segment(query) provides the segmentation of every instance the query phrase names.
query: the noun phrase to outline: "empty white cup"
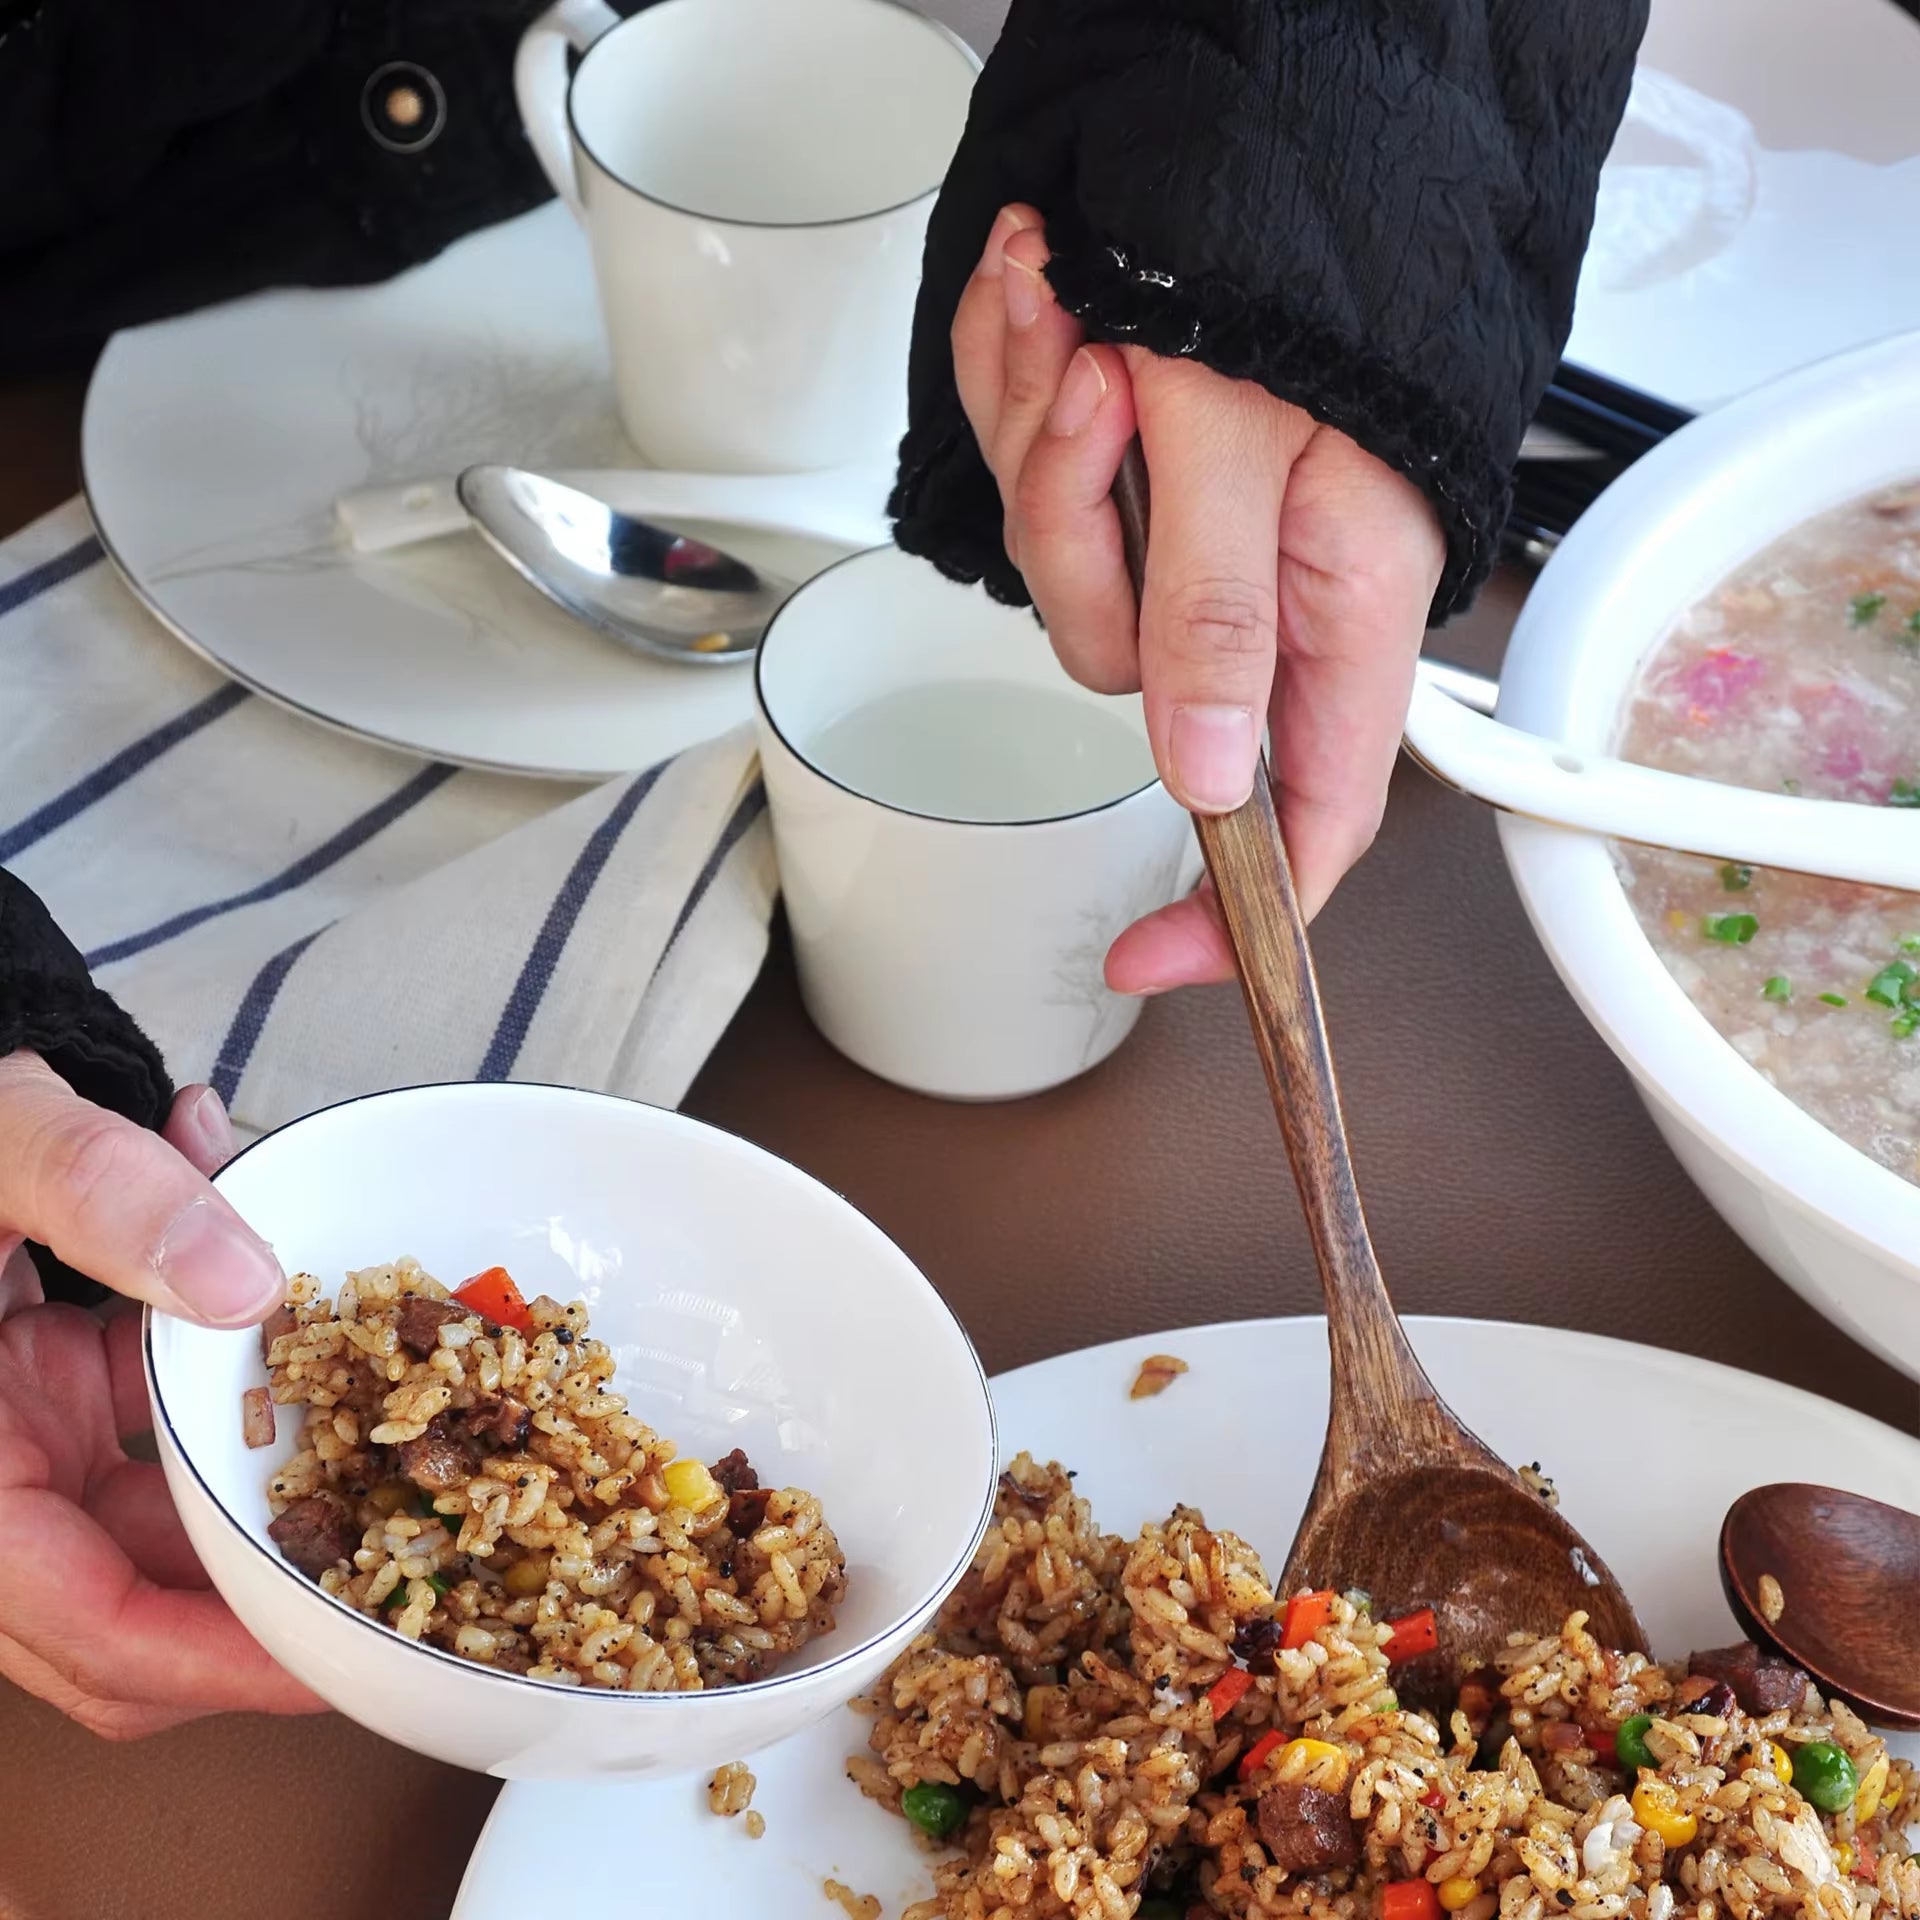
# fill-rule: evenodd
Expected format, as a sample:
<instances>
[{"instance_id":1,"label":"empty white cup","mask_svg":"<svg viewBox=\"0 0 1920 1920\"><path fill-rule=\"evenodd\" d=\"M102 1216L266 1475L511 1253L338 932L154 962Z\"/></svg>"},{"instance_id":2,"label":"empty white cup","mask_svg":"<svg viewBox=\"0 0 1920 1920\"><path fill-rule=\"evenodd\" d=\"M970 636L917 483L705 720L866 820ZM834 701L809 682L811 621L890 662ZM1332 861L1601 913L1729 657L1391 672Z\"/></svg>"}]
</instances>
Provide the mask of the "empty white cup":
<instances>
[{"instance_id":1,"label":"empty white cup","mask_svg":"<svg viewBox=\"0 0 1920 1920\"><path fill-rule=\"evenodd\" d=\"M583 224L592 254L623 424L641 454L657 466L714 471L797 471L890 456L905 428L908 348L928 215L963 128L978 61L956 36L893 0L662 0L623 21L600 0L562 0L529 26L516 57L516 91L530 141L554 187Z\"/></svg>"},{"instance_id":2,"label":"empty white cup","mask_svg":"<svg viewBox=\"0 0 1920 1920\"><path fill-rule=\"evenodd\" d=\"M1101 970L1108 945L1126 925L1189 889L1202 865L1189 817L1156 778L1138 697L1102 697L1068 679L1031 614L1000 606L893 548L847 559L802 587L773 620L756 662L757 722L781 879L805 1005L835 1048L876 1075L923 1093L971 1101L1022 1096L1065 1082L1107 1058L1133 1027L1142 1003L1107 990Z\"/></svg>"}]
</instances>

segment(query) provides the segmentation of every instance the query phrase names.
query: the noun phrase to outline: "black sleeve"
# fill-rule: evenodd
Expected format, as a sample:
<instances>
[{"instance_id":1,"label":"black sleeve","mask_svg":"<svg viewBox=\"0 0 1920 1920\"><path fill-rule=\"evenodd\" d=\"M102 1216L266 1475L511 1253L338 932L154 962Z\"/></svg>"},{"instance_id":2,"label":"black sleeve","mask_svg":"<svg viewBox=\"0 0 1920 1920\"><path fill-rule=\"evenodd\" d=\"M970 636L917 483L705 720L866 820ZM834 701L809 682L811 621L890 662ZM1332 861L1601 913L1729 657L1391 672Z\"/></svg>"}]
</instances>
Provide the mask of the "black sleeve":
<instances>
[{"instance_id":1,"label":"black sleeve","mask_svg":"<svg viewBox=\"0 0 1920 1920\"><path fill-rule=\"evenodd\" d=\"M263 287L373 282L432 255L461 234L539 203L549 191L522 133L512 90L513 47L539 0L0 0L0 374L22 374L84 356L115 330Z\"/></svg>"},{"instance_id":2,"label":"black sleeve","mask_svg":"<svg viewBox=\"0 0 1920 1920\"><path fill-rule=\"evenodd\" d=\"M1458 608L1492 566L1520 441L1566 338L1601 165L1624 108L1648 0L1018 0L977 89L967 131L930 228L911 370L911 423L893 503L899 544L1019 605L1027 596L1001 545L1001 505L958 403L947 337L960 295L1001 205L1027 201L1046 217L1056 291L1096 338L1194 358L1302 406L1417 482L1435 505L1449 542L1434 618Z\"/></svg>"},{"instance_id":3,"label":"black sleeve","mask_svg":"<svg viewBox=\"0 0 1920 1920\"><path fill-rule=\"evenodd\" d=\"M162 1125L172 1102L173 1088L158 1050L132 1020L92 982L80 955L56 926L37 896L11 875L0 870L0 1058L25 1047L36 1052L83 1097L149 1128ZM105 1292L36 1248L33 1252L49 1297L92 1301Z\"/></svg>"}]
</instances>

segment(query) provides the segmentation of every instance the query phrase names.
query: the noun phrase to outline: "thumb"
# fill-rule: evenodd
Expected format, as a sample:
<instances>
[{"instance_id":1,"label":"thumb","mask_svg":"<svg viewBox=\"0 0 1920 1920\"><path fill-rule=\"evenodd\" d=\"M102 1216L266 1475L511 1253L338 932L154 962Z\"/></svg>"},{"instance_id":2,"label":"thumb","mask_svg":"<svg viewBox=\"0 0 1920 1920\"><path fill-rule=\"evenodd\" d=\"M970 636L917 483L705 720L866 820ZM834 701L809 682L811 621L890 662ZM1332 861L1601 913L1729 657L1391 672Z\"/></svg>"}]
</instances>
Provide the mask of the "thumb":
<instances>
[{"instance_id":1,"label":"thumb","mask_svg":"<svg viewBox=\"0 0 1920 1920\"><path fill-rule=\"evenodd\" d=\"M1140 617L1140 672L1148 728L1162 777L1176 799L1198 813L1229 813L1247 799L1254 781L1276 664L1280 509L1294 447L1280 430L1282 416L1264 392L1183 362L1150 362L1134 369L1136 408L1154 498Z\"/></svg>"},{"instance_id":2,"label":"thumb","mask_svg":"<svg viewBox=\"0 0 1920 1920\"><path fill-rule=\"evenodd\" d=\"M47 1246L67 1264L132 1299L209 1326L238 1327L257 1323L283 1298L285 1277L275 1256L190 1162L164 1139L80 1098L36 1056L21 1051L0 1060L0 1231L14 1230Z\"/></svg>"}]
</instances>

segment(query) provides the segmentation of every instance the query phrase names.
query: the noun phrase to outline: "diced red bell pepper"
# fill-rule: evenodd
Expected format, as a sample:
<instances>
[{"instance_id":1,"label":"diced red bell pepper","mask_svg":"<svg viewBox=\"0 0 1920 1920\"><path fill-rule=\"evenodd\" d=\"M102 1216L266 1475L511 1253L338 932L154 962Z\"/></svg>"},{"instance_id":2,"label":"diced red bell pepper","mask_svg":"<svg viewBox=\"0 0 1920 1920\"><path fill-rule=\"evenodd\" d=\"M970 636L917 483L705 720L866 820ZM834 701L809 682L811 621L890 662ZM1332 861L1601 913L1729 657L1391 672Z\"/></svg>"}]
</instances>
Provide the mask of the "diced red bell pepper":
<instances>
[{"instance_id":1,"label":"diced red bell pepper","mask_svg":"<svg viewBox=\"0 0 1920 1920\"><path fill-rule=\"evenodd\" d=\"M1856 1836L1854 1847L1855 1854L1853 1872L1857 1879L1871 1883L1877 1878L1878 1864L1878 1855L1871 1843L1864 1839Z\"/></svg>"},{"instance_id":2,"label":"diced red bell pepper","mask_svg":"<svg viewBox=\"0 0 1920 1920\"><path fill-rule=\"evenodd\" d=\"M496 1266L477 1274L455 1290L453 1297L484 1317L528 1335L533 1331L533 1321L526 1302L505 1268Z\"/></svg>"},{"instance_id":3,"label":"diced red bell pepper","mask_svg":"<svg viewBox=\"0 0 1920 1920\"><path fill-rule=\"evenodd\" d=\"M1439 1920L1441 1911L1436 1890L1429 1880L1422 1878L1389 1883L1381 1891L1381 1920Z\"/></svg>"},{"instance_id":4,"label":"diced red bell pepper","mask_svg":"<svg viewBox=\"0 0 1920 1920\"><path fill-rule=\"evenodd\" d=\"M1433 1608L1424 1608L1389 1623L1389 1636L1384 1648L1392 1662L1402 1662L1435 1650L1438 1645L1437 1617Z\"/></svg>"},{"instance_id":5,"label":"diced red bell pepper","mask_svg":"<svg viewBox=\"0 0 1920 1920\"><path fill-rule=\"evenodd\" d=\"M1217 1726L1252 1686L1252 1675L1247 1669L1236 1666L1228 1669L1207 1693L1205 1697Z\"/></svg>"},{"instance_id":6,"label":"diced red bell pepper","mask_svg":"<svg viewBox=\"0 0 1920 1920\"><path fill-rule=\"evenodd\" d=\"M1269 1730L1260 1737L1242 1758L1239 1764L1238 1775L1242 1782L1251 1779L1273 1752L1286 1742L1287 1735L1277 1730Z\"/></svg>"},{"instance_id":7,"label":"diced red bell pepper","mask_svg":"<svg viewBox=\"0 0 1920 1920\"><path fill-rule=\"evenodd\" d=\"M1284 1650L1294 1650L1303 1646L1330 1621L1336 1596L1331 1590L1306 1593L1294 1596L1287 1604L1281 1644Z\"/></svg>"},{"instance_id":8,"label":"diced red bell pepper","mask_svg":"<svg viewBox=\"0 0 1920 1920\"><path fill-rule=\"evenodd\" d=\"M1431 1810L1438 1811L1447 1805L1447 1795L1442 1789L1434 1788L1421 1796L1418 1804Z\"/></svg>"}]
</instances>

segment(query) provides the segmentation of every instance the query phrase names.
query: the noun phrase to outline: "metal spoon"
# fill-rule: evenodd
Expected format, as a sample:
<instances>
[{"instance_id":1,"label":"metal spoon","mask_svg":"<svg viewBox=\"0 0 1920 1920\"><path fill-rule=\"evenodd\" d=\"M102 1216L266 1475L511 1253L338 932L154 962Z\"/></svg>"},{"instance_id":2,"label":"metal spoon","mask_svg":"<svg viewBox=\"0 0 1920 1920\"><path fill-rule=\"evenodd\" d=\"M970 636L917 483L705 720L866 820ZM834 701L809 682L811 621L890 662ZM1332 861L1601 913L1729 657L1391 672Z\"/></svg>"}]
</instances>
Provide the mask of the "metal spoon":
<instances>
[{"instance_id":1,"label":"metal spoon","mask_svg":"<svg viewBox=\"0 0 1920 1920\"><path fill-rule=\"evenodd\" d=\"M1771 1645L1877 1725L1920 1730L1920 1516L1862 1496L1824 1487L1790 1482L1759 1487L1737 1499L1726 1516L1719 1541L1722 1581L1730 1606L1754 1640ZM1763 1582L1777 1583L1771 1606Z\"/></svg>"},{"instance_id":2,"label":"metal spoon","mask_svg":"<svg viewBox=\"0 0 1920 1920\"><path fill-rule=\"evenodd\" d=\"M752 656L773 614L796 586L708 545L636 519L593 496L548 477L508 466L482 465L463 470L455 484L460 503L483 538L533 586L581 621L625 646L678 663L732 665Z\"/></svg>"},{"instance_id":3,"label":"metal spoon","mask_svg":"<svg viewBox=\"0 0 1920 1920\"><path fill-rule=\"evenodd\" d=\"M1552 1632L1575 1610L1586 1612L1602 1645L1645 1652L1647 1639L1622 1589L1589 1544L1452 1414L1424 1373L1394 1310L1368 1234L1344 1130L1329 1042L1305 928L1263 765L1250 800L1234 814L1195 821L1239 967L1256 1042L1310 1229L1326 1302L1332 1369L1329 1423L1319 1474L1283 1574L1284 1590L1364 1588L1390 1614L1430 1605L1438 1616L1441 1661L1483 1663L1517 1632ZM1148 505L1146 469L1135 447L1113 489L1136 590L1144 569Z\"/></svg>"}]
</instances>

